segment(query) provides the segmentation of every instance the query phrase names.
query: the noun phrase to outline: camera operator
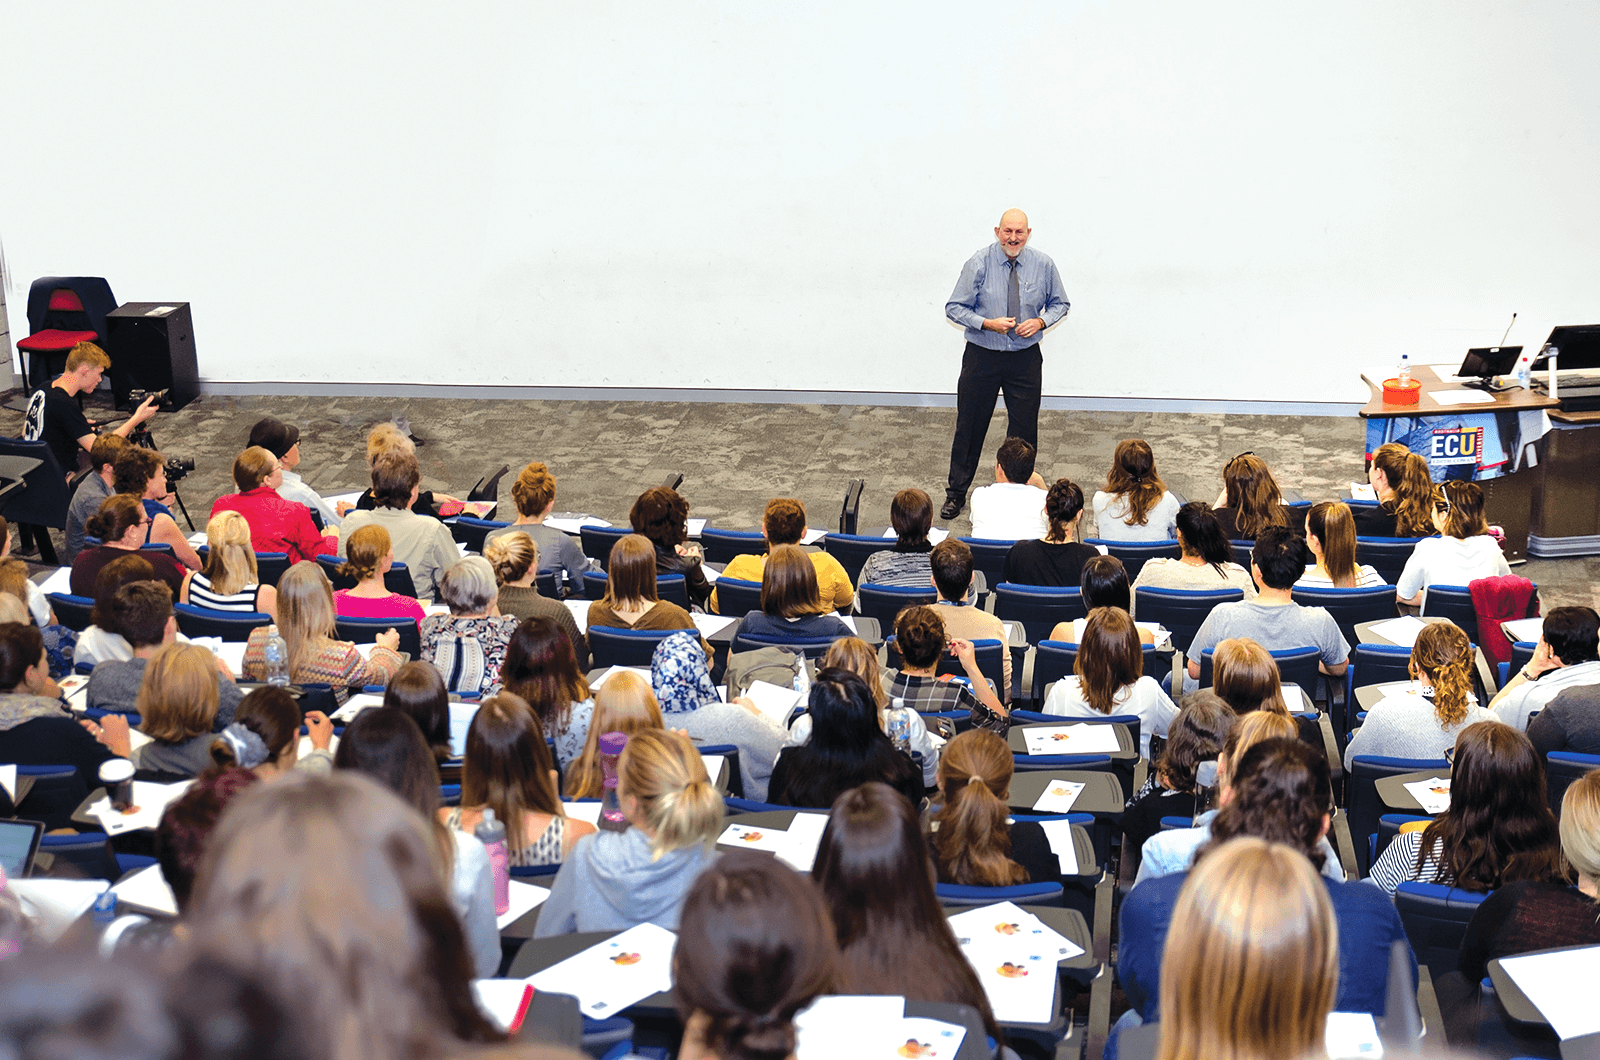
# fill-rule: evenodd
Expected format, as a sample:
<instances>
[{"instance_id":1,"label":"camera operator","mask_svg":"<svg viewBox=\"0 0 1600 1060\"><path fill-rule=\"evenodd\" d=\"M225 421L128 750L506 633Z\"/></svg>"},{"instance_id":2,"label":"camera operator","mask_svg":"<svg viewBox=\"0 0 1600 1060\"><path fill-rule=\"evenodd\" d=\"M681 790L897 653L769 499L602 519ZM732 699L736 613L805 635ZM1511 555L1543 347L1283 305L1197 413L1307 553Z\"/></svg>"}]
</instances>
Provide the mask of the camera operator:
<instances>
[{"instance_id":1,"label":"camera operator","mask_svg":"<svg viewBox=\"0 0 1600 1060\"><path fill-rule=\"evenodd\" d=\"M49 389L36 392L30 400L25 418L24 437L47 442L69 480L79 469L79 453L90 450L97 436L75 400L79 394L90 393L98 387L105 370L111 366L111 360L99 346L83 341L73 347L67 357L64 374L55 380ZM136 429L157 414L158 399L152 396L139 405L127 420L109 432L125 439Z\"/></svg>"},{"instance_id":2,"label":"camera operator","mask_svg":"<svg viewBox=\"0 0 1600 1060\"><path fill-rule=\"evenodd\" d=\"M116 493L125 493L139 498L148 518L144 544L166 544L171 546L177 559L190 570L199 570L202 566L200 558L178 526L168 505L175 498L168 488L166 469L162 454L149 448L129 446L115 458L113 487Z\"/></svg>"}]
</instances>

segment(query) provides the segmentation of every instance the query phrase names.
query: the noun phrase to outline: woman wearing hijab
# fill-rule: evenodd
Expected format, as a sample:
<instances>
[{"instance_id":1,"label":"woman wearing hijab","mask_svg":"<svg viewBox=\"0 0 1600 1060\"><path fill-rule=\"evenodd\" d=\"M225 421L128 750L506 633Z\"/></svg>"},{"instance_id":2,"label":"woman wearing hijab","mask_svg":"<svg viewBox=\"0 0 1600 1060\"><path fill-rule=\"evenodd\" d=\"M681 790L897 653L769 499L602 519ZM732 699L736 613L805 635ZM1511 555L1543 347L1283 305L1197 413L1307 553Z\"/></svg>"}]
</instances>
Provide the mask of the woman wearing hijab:
<instances>
[{"instance_id":1,"label":"woman wearing hijab","mask_svg":"<svg viewBox=\"0 0 1600 1060\"><path fill-rule=\"evenodd\" d=\"M770 776L777 756L784 744L786 732L779 724L760 712L748 697L738 697L731 703L723 703L710 677L706 657L696 636L680 632L659 643L652 658L652 684L666 727L686 732L699 747L730 743L738 747L744 795L750 800L766 801Z\"/></svg>"}]
</instances>

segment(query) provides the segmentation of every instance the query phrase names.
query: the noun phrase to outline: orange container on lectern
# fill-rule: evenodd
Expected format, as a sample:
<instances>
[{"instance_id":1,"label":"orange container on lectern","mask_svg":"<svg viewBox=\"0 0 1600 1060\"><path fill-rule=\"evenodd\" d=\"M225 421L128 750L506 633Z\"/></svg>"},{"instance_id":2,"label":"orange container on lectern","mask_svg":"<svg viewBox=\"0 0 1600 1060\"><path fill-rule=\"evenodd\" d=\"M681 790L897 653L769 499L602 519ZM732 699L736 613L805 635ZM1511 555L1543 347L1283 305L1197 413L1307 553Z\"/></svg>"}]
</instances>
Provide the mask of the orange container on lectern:
<instances>
[{"instance_id":1,"label":"orange container on lectern","mask_svg":"<svg viewBox=\"0 0 1600 1060\"><path fill-rule=\"evenodd\" d=\"M1401 405L1419 405L1421 385L1414 379L1403 382L1397 378L1385 379L1383 386L1383 400L1384 404Z\"/></svg>"}]
</instances>

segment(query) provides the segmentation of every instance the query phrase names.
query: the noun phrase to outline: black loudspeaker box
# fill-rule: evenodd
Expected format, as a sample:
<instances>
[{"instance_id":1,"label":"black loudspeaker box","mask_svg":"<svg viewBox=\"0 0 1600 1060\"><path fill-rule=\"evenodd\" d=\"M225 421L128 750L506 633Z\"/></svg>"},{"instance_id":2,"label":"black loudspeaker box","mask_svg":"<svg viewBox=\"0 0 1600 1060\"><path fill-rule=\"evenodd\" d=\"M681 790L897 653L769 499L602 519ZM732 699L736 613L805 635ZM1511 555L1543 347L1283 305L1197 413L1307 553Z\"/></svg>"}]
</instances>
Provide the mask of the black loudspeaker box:
<instances>
[{"instance_id":1,"label":"black loudspeaker box","mask_svg":"<svg viewBox=\"0 0 1600 1060\"><path fill-rule=\"evenodd\" d=\"M128 406L129 392L136 389L150 392L169 390L164 410L175 411L184 407L199 395L199 382L189 303L183 302L148 303L129 303L122 305L106 316L107 352L112 361L110 378L115 404L119 407Z\"/></svg>"}]
</instances>

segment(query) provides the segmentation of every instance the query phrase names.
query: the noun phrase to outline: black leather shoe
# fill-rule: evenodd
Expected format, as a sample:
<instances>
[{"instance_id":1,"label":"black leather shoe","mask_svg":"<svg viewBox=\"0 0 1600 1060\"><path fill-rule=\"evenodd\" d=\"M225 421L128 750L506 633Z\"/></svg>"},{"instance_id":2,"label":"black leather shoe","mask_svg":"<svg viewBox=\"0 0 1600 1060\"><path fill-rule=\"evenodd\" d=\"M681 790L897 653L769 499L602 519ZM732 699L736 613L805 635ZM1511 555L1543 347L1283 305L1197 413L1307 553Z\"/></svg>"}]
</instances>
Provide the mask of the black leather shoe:
<instances>
[{"instance_id":1,"label":"black leather shoe","mask_svg":"<svg viewBox=\"0 0 1600 1060\"><path fill-rule=\"evenodd\" d=\"M962 499L950 498L948 497L940 511L940 519L947 520L955 519L960 513L964 503Z\"/></svg>"}]
</instances>

